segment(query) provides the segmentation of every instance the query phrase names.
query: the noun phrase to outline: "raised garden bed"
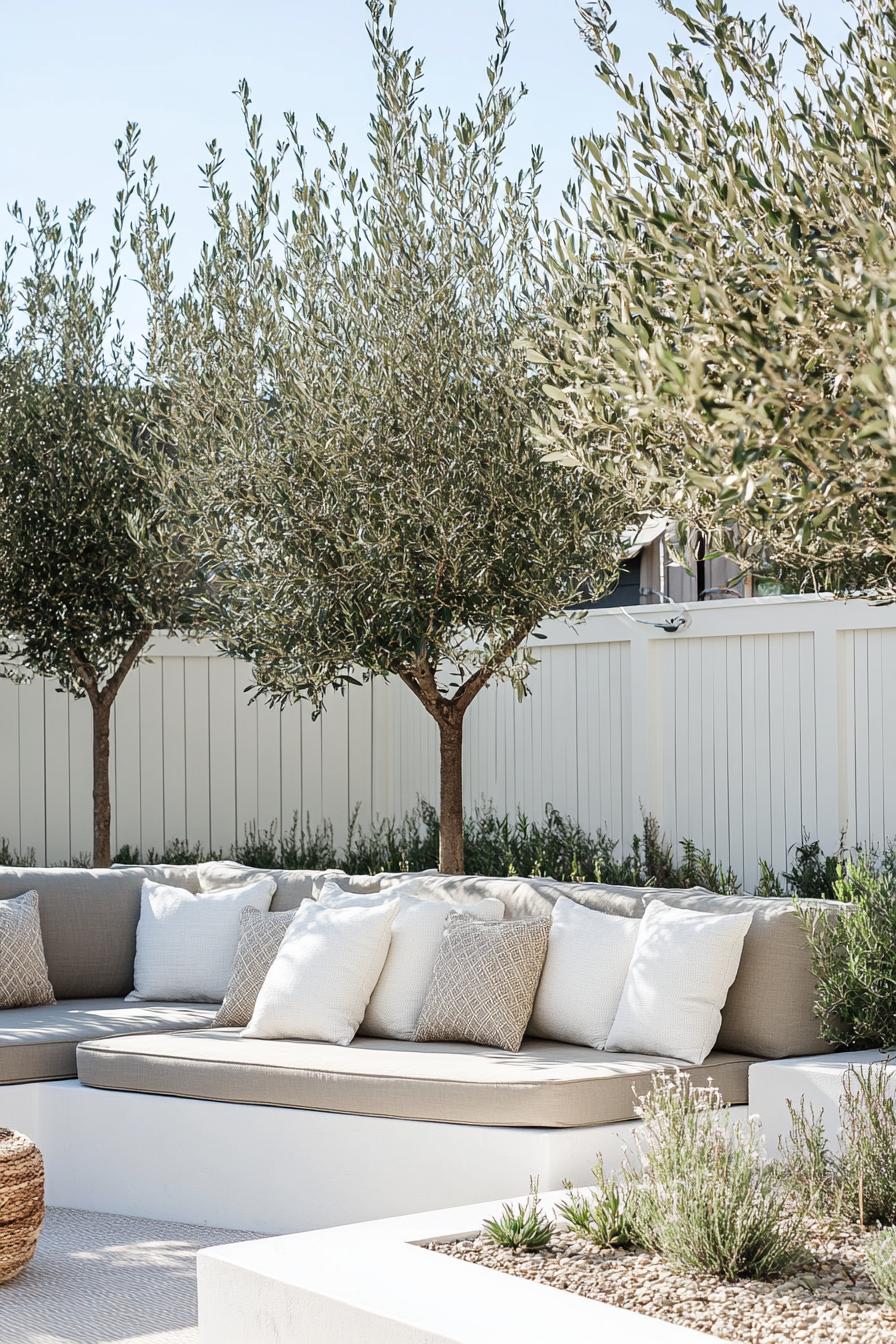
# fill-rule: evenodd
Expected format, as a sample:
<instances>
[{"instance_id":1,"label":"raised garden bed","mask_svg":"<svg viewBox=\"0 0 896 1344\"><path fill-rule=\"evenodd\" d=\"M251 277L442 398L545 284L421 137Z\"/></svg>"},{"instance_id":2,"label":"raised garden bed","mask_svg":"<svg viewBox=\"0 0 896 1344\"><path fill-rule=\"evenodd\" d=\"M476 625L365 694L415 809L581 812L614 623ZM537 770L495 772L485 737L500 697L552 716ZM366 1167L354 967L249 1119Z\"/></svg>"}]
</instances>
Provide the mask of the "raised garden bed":
<instances>
[{"instance_id":1,"label":"raised garden bed","mask_svg":"<svg viewBox=\"0 0 896 1344\"><path fill-rule=\"evenodd\" d=\"M891 1344L896 1338L896 1314L887 1310L864 1271L864 1245L869 1235L857 1227L830 1232L817 1227L809 1244L810 1259L791 1274L766 1282L739 1280L727 1283L711 1276L676 1273L658 1256L645 1251L597 1248L568 1231L556 1230L550 1246L538 1252L516 1251L497 1247L483 1236L430 1242L427 1248L447 1256L695 1330L720 1339L755 1344L788 1344L792 1341L820 1344Z\"/></svg>"}]
</instances>

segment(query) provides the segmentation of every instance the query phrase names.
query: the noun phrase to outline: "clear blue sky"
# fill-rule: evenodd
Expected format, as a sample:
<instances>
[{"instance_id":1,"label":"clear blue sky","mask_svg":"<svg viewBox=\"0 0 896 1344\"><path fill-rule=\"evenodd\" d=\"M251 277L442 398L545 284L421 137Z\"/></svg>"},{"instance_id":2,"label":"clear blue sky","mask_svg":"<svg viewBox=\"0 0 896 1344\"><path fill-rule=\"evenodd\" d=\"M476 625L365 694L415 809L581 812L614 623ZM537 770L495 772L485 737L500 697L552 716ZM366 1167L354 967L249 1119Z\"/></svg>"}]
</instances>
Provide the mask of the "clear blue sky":
<instances>
[{"instance_id":1,"label":"clear blue sky","mask_svg":"<svg viewBox=\"0 0 896 1344\"><path fill-rule=\"evenodd\" d=\"M272 135L283 110L294 109L310 140L314 114L319 111L361 156L372 96L363 0L25 0L0 0L3 78L0 82L0 207L16 199L28 206L39 195L66 210L83 195L93 199L105 224L118 182L113 145L129 118L143 127L143 148L159 160L163 197L177 210L178 261L191 264L205 225L205 202L196 171L207 139L217 135L233 164L241 159L242 140L238 109L231 92L240 77L246 76ZM515 29L509 75L529 85L508 157L509 166L522 162L529 142L541 143L545 149L544 207L554 209L571 168L570 136L612 125L612 103L592 73L592 58L576 30L574 0L506 0ZM401 40L426 58L428 102L459 109L475 96L491 46L496 10L494 0L399 0L397 26ZM648 73L647 52L661 48L673 28L652 0L616 0L617 32L627 65L639 76ZM834 40L840 31L841 0L800 0L823 38ZM740 8L751 15L774 10L776 0L741 0Z\"/></svg>"}]
</instances>

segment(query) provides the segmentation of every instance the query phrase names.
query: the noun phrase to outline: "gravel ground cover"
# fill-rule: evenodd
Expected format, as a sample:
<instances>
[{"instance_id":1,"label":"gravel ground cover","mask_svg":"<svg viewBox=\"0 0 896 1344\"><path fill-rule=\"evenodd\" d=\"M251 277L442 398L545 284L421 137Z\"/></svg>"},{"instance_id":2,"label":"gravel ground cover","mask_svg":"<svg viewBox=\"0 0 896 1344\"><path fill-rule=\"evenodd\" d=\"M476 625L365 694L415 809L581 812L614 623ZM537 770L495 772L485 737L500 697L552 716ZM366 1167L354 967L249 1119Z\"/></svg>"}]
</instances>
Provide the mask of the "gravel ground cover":
<instances>
[{"instance_id":1,"label":"gravel ground cover","mask_svg":"<svg viewBox=\"0 0 896 1344\"><path fill-rule=\"evenodd\" d=\"M710 1276L686 1275L671 1269L659 1256L639 1250L602 1250L564 1230L556 1230L550 1246L539 1252L511 1251L496 1246L483 1237L430 1244L428 1249L689 1327L724 1340L764 1344L896 1344L896 1314L888 1310L865 1273L863 1243L869 1234L856 1227L831 1229L815 1227L808 1245L809 1256L796 1272L769 1282L740 1280L729 1284Z\"/></svg>"}]
</instances>

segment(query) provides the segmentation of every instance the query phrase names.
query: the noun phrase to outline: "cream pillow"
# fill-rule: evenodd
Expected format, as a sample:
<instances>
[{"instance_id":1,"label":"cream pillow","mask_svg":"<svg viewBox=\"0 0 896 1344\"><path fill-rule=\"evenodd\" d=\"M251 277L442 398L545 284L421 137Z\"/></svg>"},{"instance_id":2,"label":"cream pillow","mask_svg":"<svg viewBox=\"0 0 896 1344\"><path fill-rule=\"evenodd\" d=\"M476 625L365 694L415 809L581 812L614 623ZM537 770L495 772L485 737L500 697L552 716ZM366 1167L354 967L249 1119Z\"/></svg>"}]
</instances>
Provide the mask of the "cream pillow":
<instances>
[{"instance_id":1,"label":"cream pillow","mask_svg":"<svg viewBox=\"0 0 896 1344\"><path fill-rule=\"evenodd\" d=\"M588 908L565 896L559 896L553 908L547 954L528 1029L528 1035L603 1049L615 1017L636 943L640 921Z\"/></svg>"},{"instance_id":2,"label":"cream pillow","mask_svg":"<svg viewBox=\"0 0 896 1344\"><path fill-rule=\"evenodd\" d=\"M271 1039L283 1038L324 1041L348 1046L357 1031L388 954L392 925L399 911L399 900L380 901L373 907L327 908L313 901L303 903L287 931L262 986L244 1036Z\"/></svg>"},{"instance_id":3,"label":"cream pillow","mask_svg":"<svg viewBox=\"0 0 896 1344\"><path fill-rule=\"evenodd\" d=\"M713 1048L720 1030L722 1009L740 962L743 942L751 922L751 913L719 915L671 907L656 899L649 904L642 920L622 995L606 1046L607 1050L656 1055L700 1065Z\"/></svg>"},{"instance_id":4,"label":"cream pillow","mask_svg":"<svg viewBox=\"0 0 896 1344\"><path fill-rule=\"evenodd\" d=\"M392 892L366 895L347 893L333 883L320 890L319 903L328 908L376 908L389 899L398 899L399 909L392 927L392 938L385 964L371 997L360 1028L361 1034L387 1039L413 1041L419 1015L430 984L448 915L457 907L445 902L428 900L405 894L395 897ZM503 903L496 899L486 899L463 907L476 918L490 922L501 921L504 913Z\"/></svg>"},{"instance_id":5,"label":"cream pillow","mask_svg":"<svg viewBox=\"0 0 896 1344\"><path fill-rule=\"evenodd\" d=\"M133 993L127 998L141 1000L221 1002L226 992L240 935L240 915L245 907L268 910L275 890L275 881L267 876L245 885L198 894L143 879L140 915L137 927Z\"/></svg>"}]
</instances>

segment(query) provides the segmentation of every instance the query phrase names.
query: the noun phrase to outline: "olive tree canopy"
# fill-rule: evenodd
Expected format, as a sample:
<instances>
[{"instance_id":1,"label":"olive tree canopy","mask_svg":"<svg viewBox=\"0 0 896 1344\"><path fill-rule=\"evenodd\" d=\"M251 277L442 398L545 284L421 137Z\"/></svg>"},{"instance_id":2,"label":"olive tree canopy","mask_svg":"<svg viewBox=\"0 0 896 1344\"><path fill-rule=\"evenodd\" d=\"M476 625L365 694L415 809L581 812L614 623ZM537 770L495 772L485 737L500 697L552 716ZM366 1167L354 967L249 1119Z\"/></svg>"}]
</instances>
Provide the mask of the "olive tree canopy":
<instances>
[{"instance_id":1,"label":"olive tree canopy","mask_svg":"<svg viewBox=\"0 0 896 1344\"><path fill-rule=\"evenodd\" d=\"M595 52L597 76L617 95L617 130L579 143L582 182L553 262L576 303L555 311L562 351L546 346L538 353L553 400L540 437L550 456L636 479L643 499L714 534L720 544L798 581L841 591L871 590L883 600L896 594L896 358L893 317L896 292L896 6L893 0L847 0L845 37L837 50L827 51L795 4L782 4L783 37L765 20L745 20L721 0L696 0L683 6L660 0L681 31L643 86L626 74L605 5L581 6L582 31Z\"/></svg>"},{"instance_id":2,"label":"olive tree canopy","mask_svg":"<svg viewBox=\"0 0 896 1344\"><path fill-rule=\"evenodd\" d=\"M40 675L56 679L65 691L88 698L93 714L94 863L110 863L109 729L112 706L122 683L145 648L155 625L174 625L182 614L187 570L169 546L158 499L153 492L152 456L157 451L146 429L153 393L140 379L137 357L116 323L138 138L133 125L119 147L124 184L118 195L106 272L86 241L94 208L86 200L77 205L65 222L42 201L30 218L14 206L19 238L7 244L0 280L0 669L8 676Z\"/></svg>"},{"instance_id":3,"label":"olive tree canopy","mask_svg":"<svg viewBox=\"0 0 896 1344\"><path fill-rule=\"evenodd\" d=\"M257 687L275 702L304 696L320 707L326 692L360 678L399 676L436 722L441 746L441 863L448 870L463 870L461 759L463 719L475 696L495 677L511 677L523 688L528 656L520 647L543 618L562 613L587 585L600 592L616 579L625 502L604 494L592 473L566 472L544 462L530 430L543 395L522 348L534 338L544 297L537 232L539 153L512 178L502 173L505 140L519 95L502 84L510 30L502 7L484 91L470 114L431 111L422 101L422 63L396 43L390 7L368 0L369 30L376 80L376 103L369 125L369 162L356 167L325 121L316 122L323 163L313 168L293 116L286 117L283 137L268 156L246 86L242 86L252 190L241 204L224 178L222 153L213 143L206 172L215 231L186 300L173 308L150 241L142 253L157 299L157 330L176 352L168 433L194 447L196 473L178 506L203 550L206 622L223 648L252 662Z\"/></svg>"}]
</instances>

